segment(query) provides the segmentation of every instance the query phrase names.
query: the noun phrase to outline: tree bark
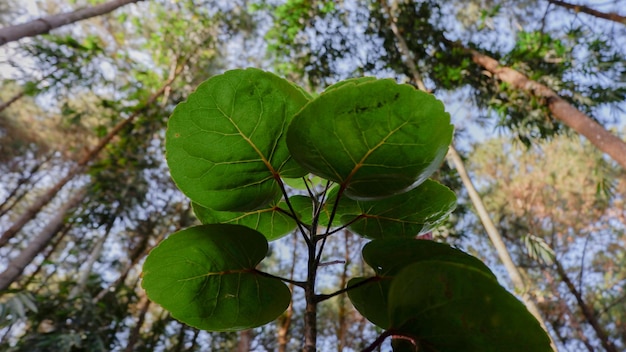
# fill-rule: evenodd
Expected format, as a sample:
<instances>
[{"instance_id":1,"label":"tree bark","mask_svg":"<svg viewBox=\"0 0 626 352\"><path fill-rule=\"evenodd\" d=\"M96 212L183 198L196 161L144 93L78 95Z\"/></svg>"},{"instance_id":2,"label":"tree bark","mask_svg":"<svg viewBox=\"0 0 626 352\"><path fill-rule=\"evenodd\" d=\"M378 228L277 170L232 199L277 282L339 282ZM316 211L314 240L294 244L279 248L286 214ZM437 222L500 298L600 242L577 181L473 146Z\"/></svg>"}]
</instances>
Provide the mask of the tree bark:
<instances>
[{"instance_id":1,"label":"tree bark","mask_svg":"<svg viewBox=\"0 0 626 352\"><path fill-rule=\"evenodd\" d=\"M0 237L0 248L2 247L21 230L23 226L35 217L43 207L49 203L64 186L86 168L86 167L113 139L118 133L136 119L146 107L152 104L162 95L178 76L182 71L185 66L186 61L178 67L175 75L172 75L157 92L152 95L145 103L126 119L117 124L103 139L72 167L66 176L61 179L47 191L34 201L24 212Z\"/></svg>"},{"instance_id":2,"label":"tree bark","mask_svg":"<svg viewBox=\"0 0 626 352\"><path fill-rule=\"evenodd\" d=\"M26 174L20 177L15 186L11 191L6 197L0 205L0 217L7 213L27 194L26 190L22 191L22 189L37 182L37 180L32 180L38 170L47 162L53 157L53 153L49 153L42 161L38 162L29 169ZM17 193L21 191L21 193Z\"/></svg>"},{"instance_id":3,"label":"tree bark","mask_svg":"<svg viewBox=\"0 0 626 352\"><path fill-rule=\"evenodd\" d=\"M448 157L456 168L484 227L488 235L508 273L517 292L522 295L522 300L531 314L535 317L550 339L552 349L557 352L558 350L537 307L528 294L526 286L504 243L500 234L496 228L484 206L482 199L475 189L460 157L453 146L451 145L448 153ZM426 91L425 86L419 73L415 61L411 59L411 53L400 31L393 20L394 16L385 0L380 1L390 20L392 26L392 30L398 42L397 49L405 58L404 63L413 75L413 79L420 90Z\"/></svg>"},{"instance_id":4,"label":"tree bark","mask_svg":"<svg viewBox=\"0 0 626 352\"><path fill-rule=\"evenodd\" d=\"M485 230L507 272L512 282L517 293L521 295L522 300L531 314L535 317L550 339L552 348L556 352L558 350L537 307L527 291L527 287L518 268L513 261L499 232L490 217L479 194L476 190L466 170L463 162L454 147L450 145L448 158L455 167L467 191L471 201Z\"/></svg>"},{"instance_id":5,"label":"tree bark","mask_svg":"<svg viewBox=\"0 0 626 352\"><path fill-rule=\"evenodd\" d=\"M546 86L530 79L516 70L500 65L498 61L486 55L480 53L474 50L468 50L472 58L473 62L481 66L501 80L518 89L524 90L543 100L555 118L571 128L578 133L584 136L601 151L607 154L623 167L622 168L626 169L626 142L611 133L588 116L557 95L558 94Z\"/></svg>"},{"instance_id":6,"label":"tree bark","mask_svg":"<svg viewBox=\"0 0 626 352\"><path fill-rule=\"evenodd\" d=\"M107 223L104 235L99 237L86 262L82 266L84 267L79 272L78 278L76 284L70 292L69 299L72 299L80 295L85 289L89 277L93 270L93 266L100 257L104 248L104 244L108 238L111 232L116 219L119 212L116 212L113 218Z\"/></svg>"},{"instance_id":7,"label":"tree bark","mask_svg":"<svg viewBox=\"0 0 626 352\"><path fill-rule=\"evenodd\" d=\"M580 12L596 17L612 21L626 25L626 17L613 12L608 12L608 13L595 10L589 7L582 5L578 5L558 0L547 0L549 3L566 8L572 10L576 12Z\"/></svg>"},{"instance_id":8,"label":"tree bark","mask_svg":"<svg viewBox=\"0 0 626 352\"><path fill-rule=\"evenodd\" d=\"M148 311L151 301L144 295L141 299L139 303L142 304L141 310L140 310L138 319L136 324L131 331L130 334L125 352L131 352L135 350L135 346L139 340L140 336L141 329L144 323L146 315Z\"/></svg>"},{"instance_id":9,"label":"tree bark","mask_svg":"<svg viewBox=\"0 0 626 352\"><path fill-rule=\"evenodd\" d=\"M40 232L17 257L10 261L6 270L0 274L0 291L7 289L21 274L26 267L49 243L56 234L60 231L64 224L64 220L68 212L80 204L86 195L86 190L82 189L75 192L71 198L67 200L57 213Z\"/></svg>"},{"instance_id":10,"label":"tree bark","mask_svg":"<svg viewBox=\"0 0 626 352\"><path fill-rule=\"evenodd\" d=\"M248 330L243 330L239 332L239 340L237 346L237 352L247 352L251 351L252 340L253 338L251 329L246 329Z\"/></svg>"},{"instance_id":11,"label":"tree bark","mask_svg":"<svg viewBox=\"0 0 626 352\"><path fill-rule=\"evenodd\" d=\"M13 41L46 33L52 30L72 23L106 14L115 10L125 5L138 2L144 0L113 0L103 4L91 7L79 9L72 12L63 13L40 18L26 23L0 28L0 46Z\"/></svg>"}]
</instances>

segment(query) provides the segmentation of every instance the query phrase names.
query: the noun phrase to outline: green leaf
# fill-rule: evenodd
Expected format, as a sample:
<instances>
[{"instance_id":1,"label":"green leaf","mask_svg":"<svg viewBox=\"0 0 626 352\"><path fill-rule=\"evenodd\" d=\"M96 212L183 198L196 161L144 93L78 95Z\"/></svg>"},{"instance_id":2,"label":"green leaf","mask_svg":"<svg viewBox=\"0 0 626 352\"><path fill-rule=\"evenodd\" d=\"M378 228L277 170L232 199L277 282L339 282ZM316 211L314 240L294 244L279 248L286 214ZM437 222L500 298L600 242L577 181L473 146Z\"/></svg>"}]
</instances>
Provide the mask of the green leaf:
<instances>
[{"instance_id":1,"label":"green leaf","mask_svg":"<svg viewBox=\"0 0 626 352\"><path fill-rule=\"evenodd\" d=\"M456 196L449 188L431 180L426 180L416 188L408 192L378 201L356 201L358 212L350 212L341 208L341 223L350 224L349 228L356 233L365 237L375 239L398 237L414 237L421 233L428 232L447 217L456 208ZM343 203L351 201L344 198ZM355 217L359 220L354 221Z\"/></svg>"},{"instance_id":2,"label":"green leaf","mask_svg":"<svg viewBox=\"0 0 626 352\"><path fill-rule=\"evenodd\" d=\"M270 73L254 69L228 71L221 75L215 76L200 85L187 101L178 105L169 121L166 136L167 160L172 177L181 191L195 202L205 207L222 211L246 211L260 208L279 198L281 193L276 177L300 177L306 174L291 158L285 141L286 129L293 117L308 100L301 91L289 82Z\"/></svg>"},{"instance_id":3,"label":"green leaf","mask_svg":"<svg viewBox=\"0 0 626 352\"><path fill-rule=\"evenodd\" d=\"M368 82L375 81L376 79L375 77L371 77L367 76L368 77L362 77L346 79L347 80L340 81L328 87L324 90L323 94L327 93L335 89L349 85L356 85Z\"/></svg>"},{"instance_id":4,"label":"green leaf","mask_svg":"<svg viewBox=\"0 0 626 352\"><path fill-rule=\"evenodd\" d=\"M372 200L406 192L423 182L440 166L452 137L452 128L449 115L444 111L443 104L431 95L417 90L408 85L400 84L388 79L380 80L358 79L330 89L309 103L294 117L287 134L287 144L295 160L308 171L322 177L339 183L349 197L359 200Z\"/></svg>"},{"instance_id":5,"label":"green leaf","mask_svg":"<svg viewBox=\"0 0 626 352\"><path fill-rule=\"evenodd\" d=\"M189 325L200 329L212 331L235 331L261 326L277 318L287 307L291 298L290 289L278 279L261 275L255 268L265 256L268 250L267 240L260 233L245 226L226 224L211 224L189 228L173 234L150 252L144 264L142 285L150 299L170 311L173 317Z\"/></svg>"},{"instance_id":6,"label":"green leaf","mask_svg":"<svg viewBox=\"0 0 626 352\"><path fill-rule=\"evenodd\" d=\"M296 227L296 222L291 216L287 215L290 212L285 202L281 202L277 205L270 205L261 209L244 212L230 212L213 210L202 206L196 203L192 203L193 211L202 224L215 224L219 223L230 224L237 224L245 226L258 231L264 235L269 242L280 238L294 230Z\"/></svg>"},{"instance_id":7,"label":"green leaf","mask_svg":"<svg viewBox=\"0 0 626 352\"><path fill-rule=\"evenodd\" d=\"M412 264L397 274L391 285L389 292L389 308L391 328L394 332L411 337L418 342L419 351L455 352L459 351L474 352L500 352L551 351L549 338L536 320L519 300L504 289L491 277L471 266L456 262L429 260Z\"/></svg>"},{"instance_id":8,"label":"green leaf","mask_svg":"<svg viewBox=\"0 0 626 352\"><path fill-rule=\"evenodd\" d=\"M407 266L417 262L429 260L439 260L449 262L461 263L484 273L495 281L495 277L488 267L478 259L448 245L432 241L403 238L391 238L371 241L364 246L362 253L364 261L375 270L376 276L372 278L360 277L351 279L348 283L348 287L352 287L367 279L368 282L348 291L348 296L355 307L360 313L377 326L384 328L389 328L388 303L388 294L390 286L396 274Z\"/></svg>"}]
</instances>

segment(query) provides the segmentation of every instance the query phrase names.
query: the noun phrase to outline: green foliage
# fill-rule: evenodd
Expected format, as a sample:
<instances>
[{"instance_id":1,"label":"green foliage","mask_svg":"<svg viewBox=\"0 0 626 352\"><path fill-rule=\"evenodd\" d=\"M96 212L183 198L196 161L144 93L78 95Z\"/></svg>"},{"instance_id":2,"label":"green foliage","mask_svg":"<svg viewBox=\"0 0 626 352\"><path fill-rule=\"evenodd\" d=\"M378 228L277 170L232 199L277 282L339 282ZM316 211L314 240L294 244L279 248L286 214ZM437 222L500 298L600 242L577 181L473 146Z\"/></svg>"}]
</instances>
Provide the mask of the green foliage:
<instances>
[{"instance_id":1,"label":"green foliage","mask_svg":"<svg viewBox=\"0 0 626 352\"><path fill-rule=\"evenodd\" d=\"M288 131L287 144L294 159L308 171L339 184L349 198L364 200L383 198L393 194L403 193L421 183L437 169L445 156L452 134L452 127L449 123L449 115L444 112L443 105L431 95L418 91L407 85L398 85L391 80L361 81L333 87L305 106L296 116ZM320 143L320 136L324 136L324 143Z\"/></svg>"},{"instance_id":2,"label":"green foliage","mask_svg":"<svg viewBox=\"0 0 626 352\"><path fill-rule=\"evenodd\" d=\"M418 350L431 352L474 351L494 352L503 351L517 352L532 351L543 352L552 351L548 337L539 324L518 299L506 291L490 276L472 266L450 261L430 260L415 263L404 268L394 279L389 290L389 304L390 330L399 332L417 342Z\"/></svg>"},{"instance_id":3,"label":"green foliage","mask_svg":"<svg viewBox=\"0 0 626 352\"><path fill-rule=\"evenodd\" d=\"M265 256L269 247L263 235L245 226L224 224L211 224L189 228L172 235L151 252L144 265L142 285L150 297L171 312L173 316L194 327L212 331L225 331L242 330L262 325L277 318L288 306L290 299L290 292L287 286L278 279L264 276L254 269Z\"/></svg>"},{"instance_id":4,"label":"green foliage","mask_svg":"<svg viewBox=\"0 0 626 352\"><path fill-rule=\"evenodd\" d=\"M272 75L256 69L249 69L244 71L232 71L227 75L218 76L200 85L187 101L178 105L169 121L166 140L167 158L173 178L179 188L196 203L215 210L238 211L254 210L280 198L280 189L276 177L299 177L306 174L291 158L285 142L285 130L296 112L307 102L307 98L290 83Z\"/></svg>"},{"instance_id":5,"label":"green foliage","mask_svg":"<svg viewBox=\"0 0 626 352\"><path fill-rule=\"evenodd\" d=\"M481 261L446 245L415 239L416 235L434 228L454 209L456 197L448 188L428 179L443 160L452 136L451 122L441 103L432 96L393 81L362 78L339 82L314 99L292 84L272 74L255 69L229 71L208 80L174 110L166 135L167 159L173 180L193 202L196 214L203 224L173 234L150 253L143 267L143 285L149 298L171 312L172 316L191 326L212 331L232 331L261 326L277 318L288 306L291 293L283 281L306 290L307 311L314 311L317 303L343 293L315 294L316 276L327 237L347 228L360 236L376 239L364 247L362 255L377 275L370 278L353 278L345 289L353 303L367 318L385 330L382 337L392 334L411 339L428 351L448 351L465 344L467 351L495 350L507 343L538 351L549 349L548 337L521 304L501 286ZM309 251L306 281L287 280L257 269L268 252L268 240L276 239L297 228ZM315 333L315 321L307 320L304 328L310 342ZM283 180L304 176L297 188L289 188Z\"/></svg>"}]
</instances>

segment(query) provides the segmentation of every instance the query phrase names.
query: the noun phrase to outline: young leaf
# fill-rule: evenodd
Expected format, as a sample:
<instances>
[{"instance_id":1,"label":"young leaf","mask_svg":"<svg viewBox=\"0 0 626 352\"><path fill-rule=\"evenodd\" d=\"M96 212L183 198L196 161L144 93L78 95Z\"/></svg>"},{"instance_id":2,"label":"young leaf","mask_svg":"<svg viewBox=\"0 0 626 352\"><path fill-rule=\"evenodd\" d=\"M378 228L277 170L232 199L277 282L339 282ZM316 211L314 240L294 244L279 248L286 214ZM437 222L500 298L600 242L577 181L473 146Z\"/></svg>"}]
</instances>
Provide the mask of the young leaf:
<instances>
[{"instance_id":1,"label":"young leaf","mask_svg":"<svg viewBox=\"0 0 626 352\"><path fill-rule=\"evenodd\" d=\"M291 158L285 141L286 129L293 117L308 100L302 92L289 82L270 73L255 69L229 71L221 75L215 76L200 85L187 101L178 105L170 118L166 134L167 161L173 178L179 188L193 201L205 207L222 211L249 211L265 206L278 198L281 193L275 177L300 177L306 174Z\"/></svg>"},{"instance_id":2,"label":"young leaf","mask_svg":"<svg viewBox=\"0 0 626 352\"><path fill-rule=\"evenodd\" d=\"M296 228L296 222L293 218L286 214L289 210L285 202L281 202L277 205L270 205L261 209L244 212L236 212L216 211L202 206L196 203L191 203L195 214L202 224L215 224L219 223L230 224L237 224L245 226L258 231L264 235L269 242L280 238L289 233Z\"/></svg>"},{"instance_id":3,"label":"young leaf","mask_svg":"<svg viewBox=\"0 0 626 352\"><path fill-rule=\"evenodd\" d=\"M376 274L375 278L356 277L348 281L348 287L352 287L367 279L368 282L348 291L348 296L355 307L360 313L377 326L384 328L389 328L388 302L388 294L390 286L396 274L407 266L420 261L433 260L460 263L480 271L496 282L495 276L482 261L448 245L431 241L402 238L392 238L372 241L365 245L362 251L364 261L373 268Z\"/></svg>"},{"instance_id":4,"label":"young leaf","mask_svg":"<svg viewBox=\"0 0 626 352\"><path fill-rule=\"evenodd\" d=\"M374 239L397 237L414 237L419 234L429 231L446 218L456 207L456 196L451 190L435 181L427 180L416 188L408 192L377 201L356 201L358 212L351 212L340 207L341 217L341 222L349 225L350 230L362 236ZM352 201L344 198L343 203ZM354 221L355 217L359 220Z\"/></svg>"},{"instance_id":5,"label":"young leaf","mask_svg":"<svg viewBox=\"0 0 626 352\"><path fill-rule=\"evenodd\" d=\"M173 234L150 252L144 264L142 285L150 299L170 311L173 317L191 326L208 331L235 331L261 326L277 318L288 307L291 297L291 291L281 280L261 275L255 268L266 255L268 248L267 240L260 233L245 226L225 224L211 224L189 228Z\"/></svg>"},{"instance_id":6,"label":"young leaf","mask_svg":"<svg viewBox=\"0 0 626 352\"><path fill-rule=\"evenodd\" d=\"M535 318L531 315L522 303L482 271L462 263L434 260L418 262L408 266L396 275L389 290L389 307L390 327L394 332L411 337L418 342L419 351L454 352L458 351L475 352L493 352L506 351L515 352L538 351L551 351L550 340Z\"/></svg>"},{"instance_id":7,"label":"young leaf","mask_svg":"<svg viewBox=\"0 0 626 352\"><path fill-rule=\"evenodd\" d=\"M350 198L361 200L378 199L405 192L417 186L425 180L438 168L446 153L452 137L452 128L449 115L444 111L443 104L431 95L419 91L408 85L400 84L388 79L379 80L359 79L333 87L309 103L294 117L287 134L287 144L295 160L310 172L340 184Z\"/></svg>"}]
</instances>

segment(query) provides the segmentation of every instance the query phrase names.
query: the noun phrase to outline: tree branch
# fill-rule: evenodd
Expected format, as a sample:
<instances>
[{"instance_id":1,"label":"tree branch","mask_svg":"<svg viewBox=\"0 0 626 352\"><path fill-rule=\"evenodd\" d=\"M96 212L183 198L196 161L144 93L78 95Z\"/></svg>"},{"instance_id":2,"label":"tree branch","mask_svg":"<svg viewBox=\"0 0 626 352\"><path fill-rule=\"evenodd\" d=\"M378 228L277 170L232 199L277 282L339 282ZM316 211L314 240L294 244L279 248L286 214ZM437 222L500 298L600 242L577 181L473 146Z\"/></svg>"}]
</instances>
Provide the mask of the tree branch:
<instances>
[{"instance_id":1,"label":"tree branch","mask_svg":"<svg viewBox=\"0 0 626 352\"><path fill-rule=\"evenodd\" d=\"M546 0L551 4L563 7L576 12L580 12L596 17L612 21L626 25L626 17L613 12L608 12L608 13L595 10L589 7L583 5L579 5L573 4L558 0Z\"/></svg>"},{"instance_id":2,"label":"tree branch","mask_svg":"<svg viewBox=\"0 0 626 352\"><path fill-rule=\"evenodd\" d=\"M563 99L555 92L546 86L530 79L521 73L511 68L500 65L498 61L477 51L465 48L471 56L473 62L484 68L500 80L509 84L515 88L526 91L543 100L555 119L560 121L588 139L594 145L600 150L608 155L626 170L626 142L611 133L598 123Z\"/></svg>"},{"instance_id":3,"label":"tree branch","mask_svg":"<svg viewBox=\"0 0 626 352\"><path fill-rule=\"evenodd\" d=\"M40 18L26 23L0 28L0 46L13 41L46 33L52 30L75 22L102 15L111 12L118 8L131 3L135 3L144 0L112 0L112 1L92 7L84 8L72 12L62 13Z\"/></svg>"}]
</instances>

